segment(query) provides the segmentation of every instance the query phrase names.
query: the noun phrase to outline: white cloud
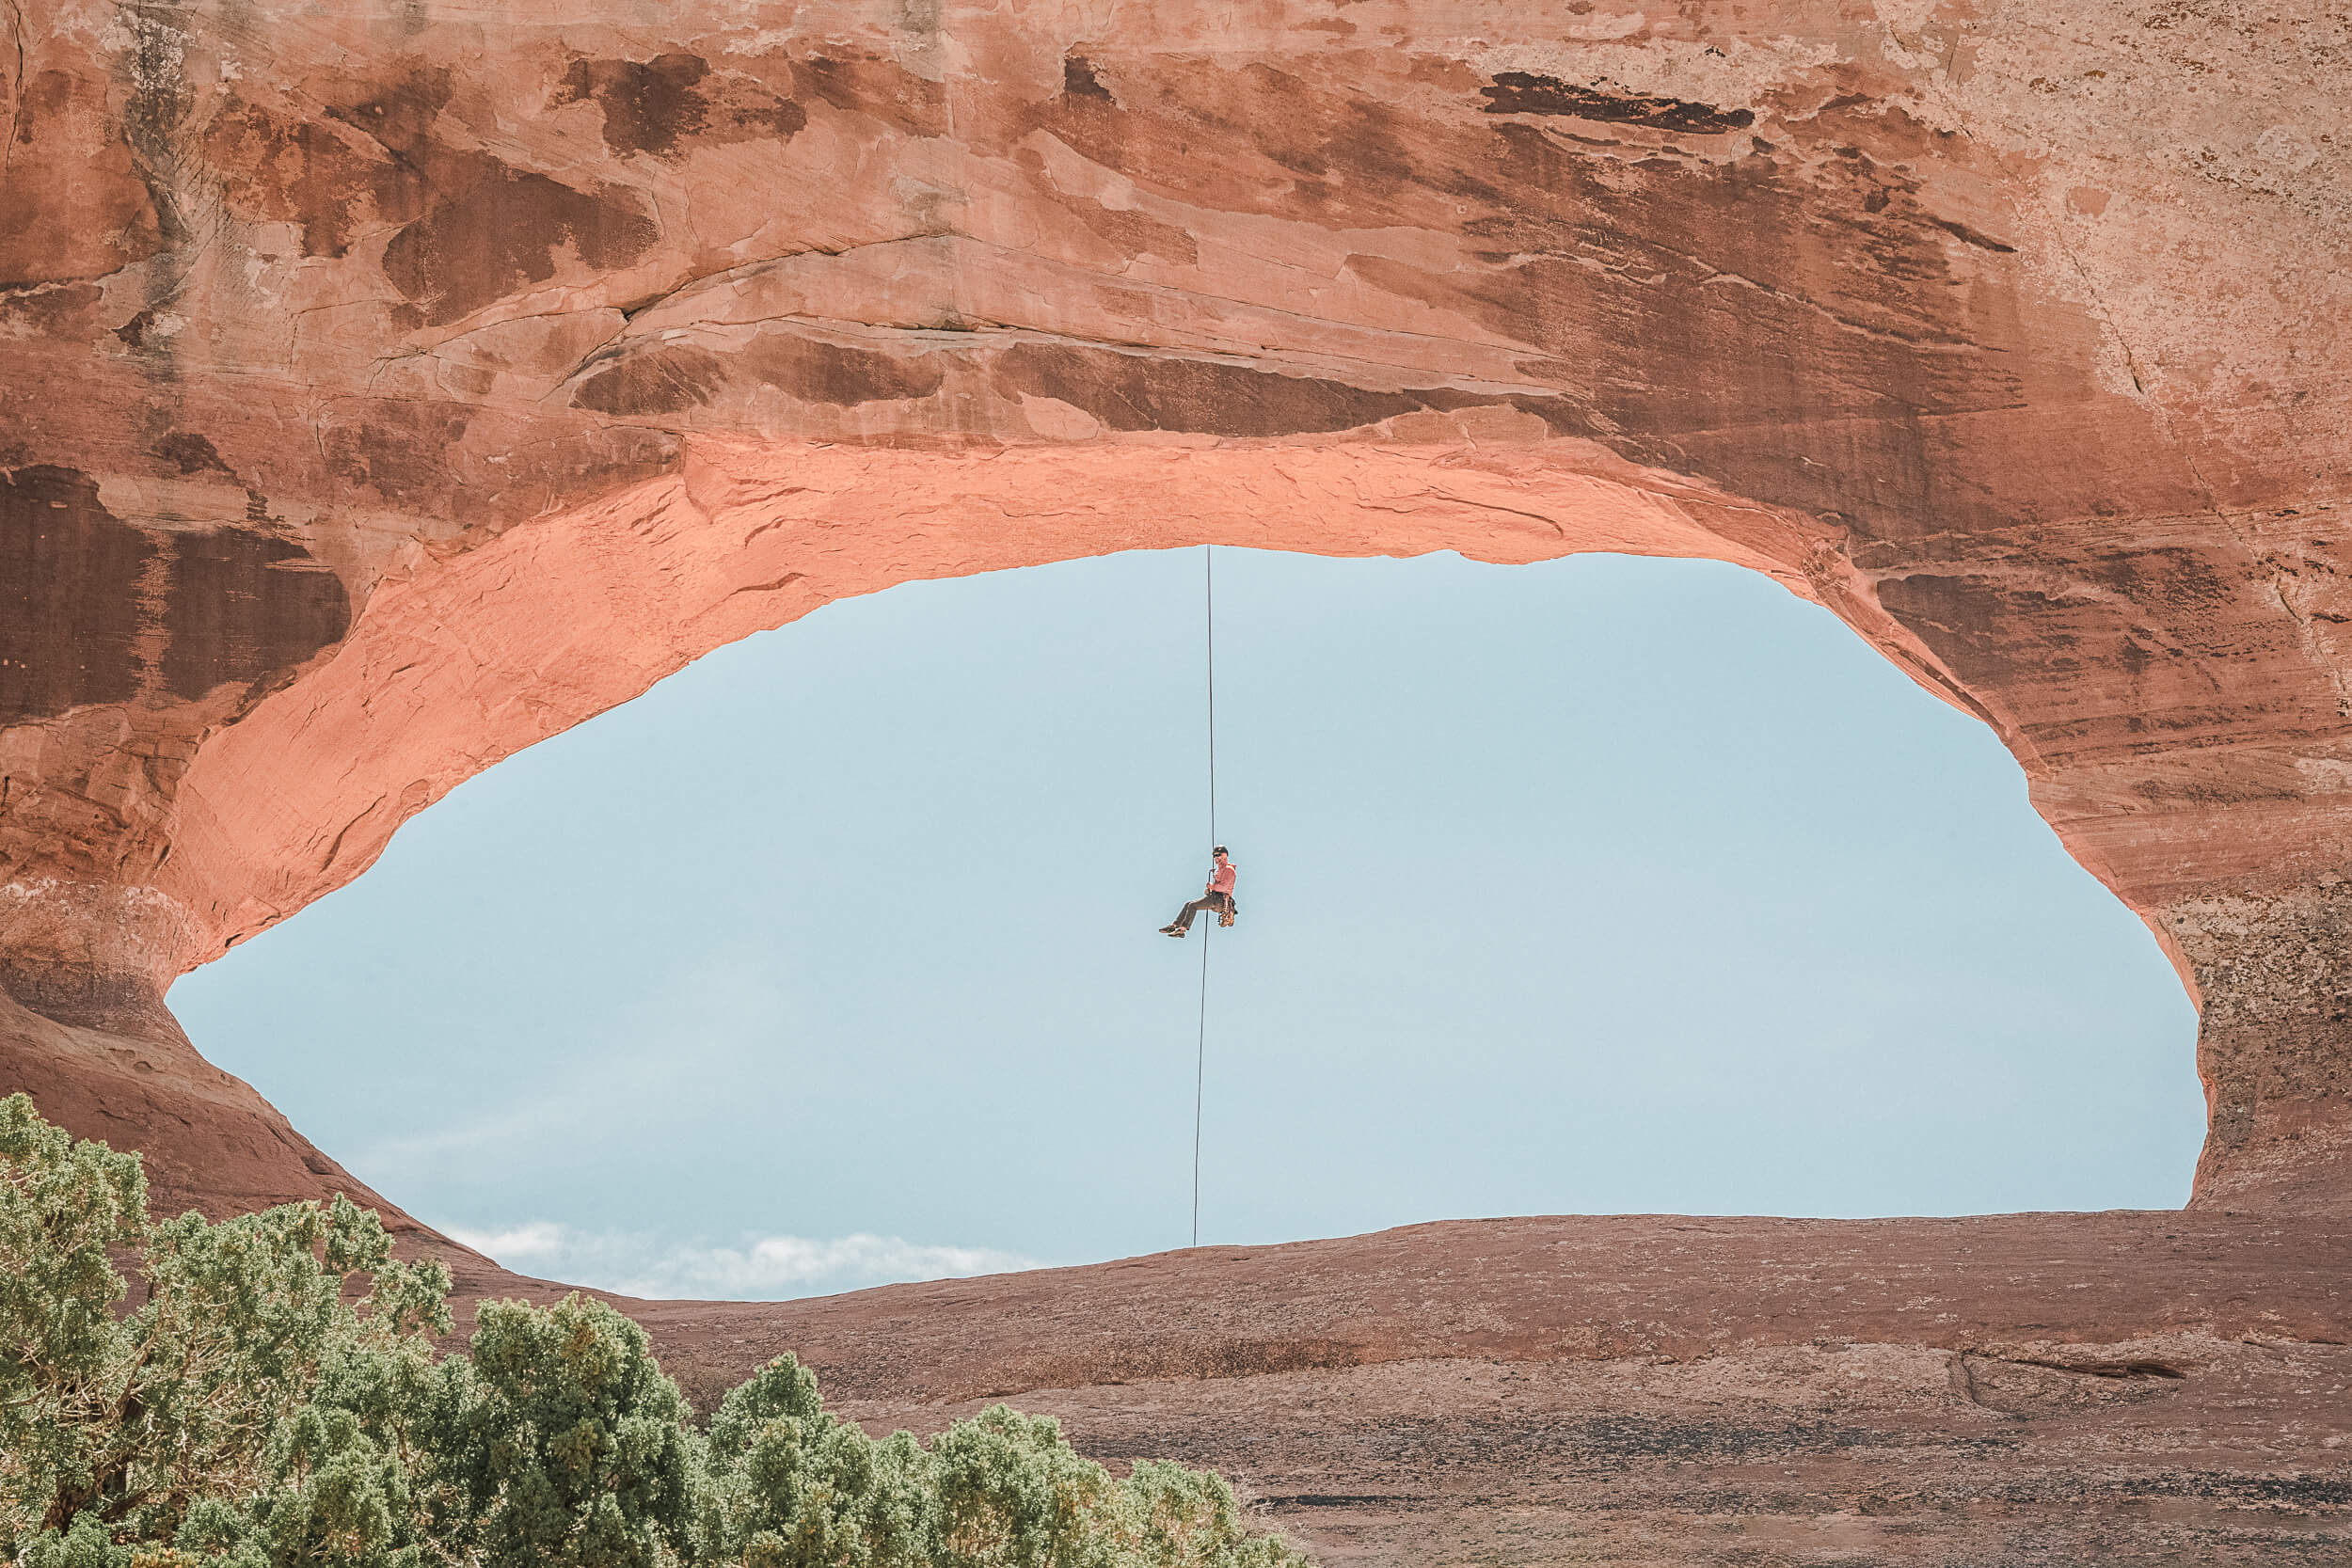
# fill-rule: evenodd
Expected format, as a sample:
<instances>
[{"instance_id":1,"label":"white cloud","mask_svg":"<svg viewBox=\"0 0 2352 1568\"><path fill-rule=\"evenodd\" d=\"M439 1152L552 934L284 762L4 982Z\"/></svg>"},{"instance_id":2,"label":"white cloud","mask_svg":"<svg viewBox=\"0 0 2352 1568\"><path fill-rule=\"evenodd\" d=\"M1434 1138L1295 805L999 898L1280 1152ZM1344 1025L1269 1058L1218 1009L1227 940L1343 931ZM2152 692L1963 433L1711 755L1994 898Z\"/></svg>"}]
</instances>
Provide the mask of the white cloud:
<instances>
[{"instance_id":1,"label":"white cloud","mask_svg":"<svg viewBox=\"0 0 2352 1568\"><path fill-rule=\"evenodd\" d=\"M752 1237L734 1246L675 1242L645 1233L581 1230L543 1220L493 1229L443 1227L452 1238L519 1272L647 1299L771 1300L826 1294L883 1284L1023 1271L1046 1265L1019 1255L990 1248L916 1243L898 1238L862 1233L829 1239L777 1235Z\"/></svg>"}]
</instances>

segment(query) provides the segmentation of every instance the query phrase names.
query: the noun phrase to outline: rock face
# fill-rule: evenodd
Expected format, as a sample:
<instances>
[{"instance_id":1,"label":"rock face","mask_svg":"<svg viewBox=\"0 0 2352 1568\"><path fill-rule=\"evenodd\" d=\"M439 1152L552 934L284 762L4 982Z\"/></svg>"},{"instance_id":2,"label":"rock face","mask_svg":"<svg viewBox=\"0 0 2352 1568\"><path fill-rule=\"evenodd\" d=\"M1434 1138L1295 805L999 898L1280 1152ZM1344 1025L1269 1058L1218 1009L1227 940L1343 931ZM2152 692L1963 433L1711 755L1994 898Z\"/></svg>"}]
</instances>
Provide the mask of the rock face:
<instances>
[{"instance_id":1,"label":"rock face","mask_svg":"<svg viewBox=\"0 0 2352 1568\"><path fill-rule=\"evenodd\" d=\"M1115 550L1213 542L1342 554L1451 549L1507 562L1600 549L1723 558L1774 576L2000 735L2067 847L2151 924L2199 1000L2212 1124L2195 1204L2313 1222L2352 1212L2352 596L2344 586L2352 491L2352 179L2342 152L2351 38L2337 8L2216 0L1273 0L1252 7L685 2L681 4L9 0L0 63L0 1065L69 1125L148 1148L169 1193L219 1209L350 1184L256 1097L198 1058L163 1005L170 980L365 870L399 823L477 769L633 694L717 644L889 583Z\"/></svg>"},{"instance_id":2,"label":"rock face","mask_svg":"<svg viewBox=\"0 0 2352 1568\"><path fill-rule=\"evenodd\" d=\"M1507 562L1597 548L1722 557L1776 576L1999 733L2065 844L2159 932L2202 1003L2213 1124L2198 1201L2340 1208L2352 1202L2343 872L2352 859L2352 732L2340 507L2347 492L2351 191L2337 147L2351 38L2329 8L2011 0L1541 5L1291 0L1258 8L674 7L651 32L629 7L23 3L0 55L0 984L38 1015L164 1040L169 980L358 873L404 818L489 762L626 698L713 645L890 582L1122 548L1212 541L1336 553L1454 550Z\"/></svg>"}]
</instances>

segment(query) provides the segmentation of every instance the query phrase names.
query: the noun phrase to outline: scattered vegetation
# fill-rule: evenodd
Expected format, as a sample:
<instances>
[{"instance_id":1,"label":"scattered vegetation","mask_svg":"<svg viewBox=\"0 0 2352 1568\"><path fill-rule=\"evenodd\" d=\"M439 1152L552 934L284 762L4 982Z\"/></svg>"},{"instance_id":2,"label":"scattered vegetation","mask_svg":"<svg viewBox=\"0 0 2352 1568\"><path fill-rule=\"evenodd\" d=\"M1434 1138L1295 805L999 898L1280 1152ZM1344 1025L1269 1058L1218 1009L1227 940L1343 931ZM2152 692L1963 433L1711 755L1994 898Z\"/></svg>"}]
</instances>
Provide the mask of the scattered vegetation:
<instances>
[{"instance_id":1,"label":"scattered vegetation","mask_svg":"<svg viewBox=\"0 0 2352 1568\"><path fill-rule=\"evenodd\" d=\"M210 1224L198 1214L151 1220L139 1157L69 1137L18 1093L0 1102L0 1551L22 1568L653 1568L694 1564L806 1568L1303 1568L1305 1560L1276 1537L1249 1534L1222 1479L1170 1464L1140 1463L1122 1480L1073 1450L1056 1421L995 1406L923 1444L903 1431L878 1441L825 1410L814 1376L787 1354L763 1367L700 1425L634 1322L579 1294L547 1309L514 1301L483 1305L468 1353L439 1354L435 1342L452 1330L445 1267L395 1261L379 1218L340 1197Z\"/></svg>"}]
</instances>

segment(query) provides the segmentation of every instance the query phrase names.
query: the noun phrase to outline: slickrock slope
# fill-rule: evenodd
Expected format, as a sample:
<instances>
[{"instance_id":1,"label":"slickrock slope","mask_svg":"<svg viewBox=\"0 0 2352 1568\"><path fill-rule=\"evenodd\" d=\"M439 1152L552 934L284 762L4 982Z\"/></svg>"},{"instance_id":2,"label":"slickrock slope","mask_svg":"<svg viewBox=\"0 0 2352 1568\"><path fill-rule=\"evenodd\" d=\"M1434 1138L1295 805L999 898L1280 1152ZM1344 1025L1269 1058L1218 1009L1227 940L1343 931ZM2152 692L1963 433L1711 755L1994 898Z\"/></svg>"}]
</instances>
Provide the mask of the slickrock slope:
<instances>
[{"instance_id":1,"label":"slickrock slope","mask_svg":"<svg viewBox=\"0 0 2352 1568\"><path fill-rule=\"evenodd\" d=\"M2352 177L2345 173L2347 20L2317 0L1268 0L1257 6L863 3L8 0L0 23L0 1069L70 1126L149 1149L167 1195L220 1210L352 1184L253 1094L198 1057L163 1004L171 979L364 871L400 822L496 759L604 709L724 641L899 580L1202 541L1346 554L1444 549L1516 562L1599 548L1722 558L1772 575L2000 735L2067 847L2151 924L2199 1000L2212 1124L2191 1217L2217 1248L2329 1249L2352 1204L2352 599L2343 585L2352 480ZM2109 1439L2207 1475L2237 1399L2276 1402L2308 1471L2344 1318L2267 1263L2249 1272L2294 1352L2212 1350L2216 1378L2121 1377L2183 1421ZM1311 1362L1276 1375L1156 1384L1173 1431L1232 1431L1286 1377L1313 1401L1416 1401L1406 1372ZM1951 1374L1987 1397L1938 1404L1930 1338L1896 1336L1892 1380L1853 1428L1999 1433L2009 1363ZM1696 1480L1644 1460L1608 1548L1629 1561L1705 1513L1698 1491L1788 1443L1700 1449ZM2241 1330L2168 1313L2162 1249L2142 1233L2098 1332L2115 1342ZM1725 1371L1738 1399L1795 1410L1835 1363L1784 1337ZM1897 1494L1926 1561L1957 1493L1869 1491L1851 1467L1818 1488L1862 1517ZM1299 1419L1339 1497L1349 1460L1406 1478L1341 1419ZM2055 1265L2014 1306L1971 1315L2023 1344L2072 1297ZM1951 1232L1846 1229L1820 1243L1867 1274L1872 1247L1955 1246ZM1621 1408L1632 1428L1709 1396L1678 1371ZM2002 1221L2065 1249L2130 1220ZM1898 1557L1893 1525L1786 1550ZM1070 1408L1128 1432L1137 1405L1089 1386ZM2197 1544L2211 1560L2291 1561L2277 1533L2244 1546ZM953 1402L970 1390L876 1378L873 1399ZM1655 1235L1606 1229L1609 1270L1637 1268ZM1542 1484L1599 1485L1605 1443ZM1659 1323L1687 1310L1697 1275L1660 1285ZM799 1307L729 1322L820 1327ZM2010 1288L1963 1268L1948 1295ZM1628 1390L1641 1363L1595 1350Z\"/></svg>"},{"instance_id":2,"label":"slickrock slope","mask_svg":"<svg viewBox=\"0 0 2352 1568\"><path fill-rule=\"evenodd\" d=\"M2344 1342L2352 1228L2188 1212L1863 1222L1631 1217L1459 1222L1284 1247L1193 1250L1089 1268L881 1290L805 1304L632 1306L705 1399L769 1353L790 1348L817 1366L832 1397L871 1427L931 1431L997 1397L1061 1416L1082 1448L1108 1461L1168 1455L1219 1467L1258 1497L1262 1511L1331 1563L1865 1564L2313 1568L2352 1559L2352 1356Z\"/></svg>"}]
</instances>

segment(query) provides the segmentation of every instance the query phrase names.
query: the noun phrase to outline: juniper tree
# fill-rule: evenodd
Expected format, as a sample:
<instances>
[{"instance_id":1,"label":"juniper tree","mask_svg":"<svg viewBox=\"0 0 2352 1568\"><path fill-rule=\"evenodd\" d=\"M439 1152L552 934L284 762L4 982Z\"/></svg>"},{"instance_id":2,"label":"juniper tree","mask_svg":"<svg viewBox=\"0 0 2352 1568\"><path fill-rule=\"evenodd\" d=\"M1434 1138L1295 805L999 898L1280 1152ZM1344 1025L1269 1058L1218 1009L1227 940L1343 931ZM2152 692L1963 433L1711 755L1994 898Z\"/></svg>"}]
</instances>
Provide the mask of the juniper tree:
<instances>
[{"instance_id":1,"label":"juniper tree","mask_svg":"<svg viewBox=\"0 0 2352 1568\"><path fill-rule=\"evenodd\" d=\"M437 1455L442 1472L471 1502L470 1544L487 1568L644 1568L689 1555L698 1477L690 1408L673 1382L659 1370L643 1328L607 1305L574 1293L549 1310L513 1301L484 1304L470 1347L471 1386Z\"/></svg>"},{"instance_id":2,"label":"juniper tree","mask_svg":"<svg viewBox=\"0 0 2352 1568\"><path fill-rule=\"evenodd\" d=\"M706 1559L755 1568L877 1568L935 1560L939 1516L932 1458L903 1431L878 1442L824 1409L814 1376L788 1354L774 1359L724 1397L707 1433L705 1510L700 1540Z\"/></svg>"},{"instance_id":3,"label":"juniper tree","mask_svg":"<svg viewBox=\"0 0 2352 1568\"><path fill-rule=\"evenodd\" d=\"M904 1431L878 1440L825 1409L813 1375L787 1354L728 1394L702 1432L637 1323L577 1292L553 1307L485 1303L468 1354L438 1355L434 1341L450 1331L445 1268L397 1262L378 1218L340 1197L211 1224L199 1214L151 1221L139 1160L50 1127L21 1093L0 1101L0 1555L25 1568L1304 1568L1279 1538L1248 1535L1230 1488L1216 1475L1145 1462L1121 1481L1073 1449L1056 1422L995 1406L922 1444Z\"/></svg>"},{"instance_id":4,"label":"juniper tree","mask_svg":"<svg viewBox=\"0 0 2352 1568\"><path fill-rule=\"evenodd\" d=\"M21 1092L0 1101L0 1552L38 1564L57 1553L75 1524L115 1539L170 1541L204 1500L261 1495L278 1474L303 1470L315 1446L294 1441L286 1423L323 1391L350 1386L364 1364L381 1414L415 1409L399 1370L427 1375L426 1336L448 1330L446 1269L396 1263L379 1219L349 1202L291 1204L213 1225L199 1213L151 1221L138 1157L70 1136L40 1118ZM372 1289L356 1303L343 1300L346 1277L368 1275ZM133 1278L116 1269L115 1255L135 1259Z\"/></svg>"}]
</instances>

